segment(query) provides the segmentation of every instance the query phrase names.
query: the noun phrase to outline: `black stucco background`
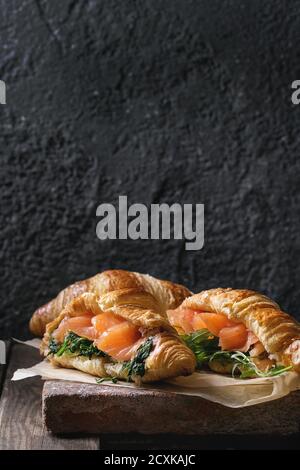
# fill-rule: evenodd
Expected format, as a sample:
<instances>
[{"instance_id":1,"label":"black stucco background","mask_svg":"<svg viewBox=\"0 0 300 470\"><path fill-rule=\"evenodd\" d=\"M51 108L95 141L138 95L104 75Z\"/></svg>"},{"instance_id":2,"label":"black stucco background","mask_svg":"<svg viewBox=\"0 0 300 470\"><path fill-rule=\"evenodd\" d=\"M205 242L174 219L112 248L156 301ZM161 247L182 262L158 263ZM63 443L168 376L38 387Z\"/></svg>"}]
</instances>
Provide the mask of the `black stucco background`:
<instances>
[{"instance_id":1,"label":"black stucco background","mask_svg":"<svg viewBox=\"0 0 300 470\"><path fill-rule=\"evenodd\" d=\"M195 290L221 285L259 289L275 298L286 310L300 318L299 211L300 207L299 108L291 103L291 82L300 78L300 1L287 0L143 0L0 0L1 35L0 78L7 83L7 104L0 106L1 198L1 337L28 335L27 322L33 310L52 297L67 284L107 268L127 268L182 282ZM99 241L96 236L96 207L103 202L116 203L119 195L127 195L130 203L205 203L205 247L199 252L186 252L182 241Z\"/></svg>"}]
</instances>

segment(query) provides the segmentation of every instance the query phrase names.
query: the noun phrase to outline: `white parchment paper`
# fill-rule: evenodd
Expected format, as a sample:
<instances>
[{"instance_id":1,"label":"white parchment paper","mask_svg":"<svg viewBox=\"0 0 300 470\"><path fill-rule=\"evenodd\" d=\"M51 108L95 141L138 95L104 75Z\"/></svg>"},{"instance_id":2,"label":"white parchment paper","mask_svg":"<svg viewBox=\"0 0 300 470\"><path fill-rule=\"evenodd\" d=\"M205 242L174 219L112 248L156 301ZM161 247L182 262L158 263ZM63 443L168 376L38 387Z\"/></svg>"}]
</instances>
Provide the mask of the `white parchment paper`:
<instances>
[{"instance_id":1,"label":"white parchment paper","mask_svg":"<svg viewBox=\"0 0 300 470\"><path fill-rule=\"evenodd\" d=\"M157 384L144 384L138 389L163 390L186 395L198 396L213 402L218 403L231 408L238 408L245 407L281 398L296 390L300 390L300 375L295 372L287 372L277 377L260 378L241 380L210 372L199 371L187 377L179 377ZM35 376L40 376L45 380L62 380L79 382L92 384L96 384L96 377L74 369L67 369L54 366L48 360L44 360L29 368L16 370L12 378L13 382ZM136 385L125 381L120 381L116 384L104 381L103 385L115 387L125 387L136 388ZM31 347L39 348L40 340L35 339L26 342L16 341ZM96 386L103 386L100 383Z\"/></svg>"}]
</instances>

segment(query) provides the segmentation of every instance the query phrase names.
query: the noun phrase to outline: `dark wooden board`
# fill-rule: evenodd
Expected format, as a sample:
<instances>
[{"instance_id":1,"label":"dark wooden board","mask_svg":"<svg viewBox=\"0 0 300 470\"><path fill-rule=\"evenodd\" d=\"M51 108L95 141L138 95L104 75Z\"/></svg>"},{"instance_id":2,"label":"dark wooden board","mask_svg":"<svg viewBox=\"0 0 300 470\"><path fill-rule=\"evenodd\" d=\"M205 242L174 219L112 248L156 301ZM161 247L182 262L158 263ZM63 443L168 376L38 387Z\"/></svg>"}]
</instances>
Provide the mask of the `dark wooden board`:
<instances>
[{"instance_id":1,"label":"dark wooden board","mask_svg":"<svg viewBox=\"0 0 300 470\"><path fill-rule=\"evenodd\" d=\"M56 381L47 381L44 386L43 393L43 414L45 423L50 430L55 433L87 432L98 433L141 433L148 434L171 433L183 435L196 435L200 436L217 435L287 435L291 435L298 432L300 424L300 392L294 392L282 399L246 408L232 409L197 397L156 390L141 390L130 388Z\"/></svg>"},{"instance_id":2,"label":"dark wooden board","mask_svg":"<svg viewBox=\"0 0 300 470\"><path fill-rule=\"evenodd\" d=\"M37 350L18 344L13 344L2 393L0 405L0 449L22 450L27 449L86 449L93 450L99 448L99 440L97 436L80 438L58 438L49 434L42 422L42 393L43 383L40 378L35 377L16 382L10 382L14 371L18 368L29 367L40 360L39 354Z\"/></svg>"}]
</instances>

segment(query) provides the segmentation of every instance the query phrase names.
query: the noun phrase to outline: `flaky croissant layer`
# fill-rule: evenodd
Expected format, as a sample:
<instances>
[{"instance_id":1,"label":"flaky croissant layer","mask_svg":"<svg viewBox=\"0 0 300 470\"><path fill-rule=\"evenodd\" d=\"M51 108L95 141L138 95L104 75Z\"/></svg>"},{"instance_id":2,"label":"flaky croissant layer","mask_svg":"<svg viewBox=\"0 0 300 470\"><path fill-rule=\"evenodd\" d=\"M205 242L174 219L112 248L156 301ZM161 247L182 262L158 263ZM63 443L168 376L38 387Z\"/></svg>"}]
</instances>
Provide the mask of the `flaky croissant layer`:
<instances>
[{"instance_id":1,"label":"flaky croissant layer","mask_svg":"<svg viewBox=\"0 0 300 470\"><path fill-rule=\"evenodd\" d=\"M164 280L160 280L148 275L122 270L107 270L88 279L77 282L67 287L58 294L56 298L52 300L35 311L30 321L30 330L34 335L42 337L46 330L46 325L55 319L61 312L66 305L82 294L87 292L95 294L98 298L107 293L123 289L138 289L150 294L155 298L159 311L165 312L166 310L178 307L186 297L192 294L188 289L181 285Z\"/></svg>"}]
</instances>

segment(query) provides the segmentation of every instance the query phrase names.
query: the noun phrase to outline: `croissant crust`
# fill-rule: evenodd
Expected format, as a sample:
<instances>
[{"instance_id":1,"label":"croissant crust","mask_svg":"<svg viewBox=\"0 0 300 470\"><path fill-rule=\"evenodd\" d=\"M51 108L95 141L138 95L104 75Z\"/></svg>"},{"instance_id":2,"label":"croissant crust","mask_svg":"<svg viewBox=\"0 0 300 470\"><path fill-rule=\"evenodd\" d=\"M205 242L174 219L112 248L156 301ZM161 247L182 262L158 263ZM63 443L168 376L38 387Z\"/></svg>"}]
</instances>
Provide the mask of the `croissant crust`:
<instances>
[{"instance_id":1,"label":"croissant crust","mask_svg":"<svg viewBox=\"0 0 300 470\"><path fill-rule=\"evenodd\" d=\"M46 325L55 319L61 312L64 307L77 297L86 292L93 293L98 297L103 296L104 294L126 289L139 289L153 295L156 300L156 306L160 312L164 312L168 309L176 308L187 297L192 294L189 290L183 286L168 281L160 280L148 275L121 270L107 270L88 279L77 282L69 286L60 292L56 298L36 310L32 316L29 327L32 333L37 336L43 336L46 329ZM117 297L115 296L110 299L106 297L105 302L110 303ZM124 298L125 290L122 295Z\"/></svg>"},{"instance_id":2,"label":"croissant crust","mask_svg":"<svg viewBox=\"0 0 300 470\"><path fill-rule=\"evenodd\" d=\"M284 313L276 303L265 295L249 290L237 290L229 288L218 288L204 291L187 298L183 303L181 307L210 312L221 313L225 315L230 319L242 322L256 335L265 348L268 353L273 355L279 363L286 365L292 365L294 369L300 372L300 325L296 320L286 313Z\"/></svg>"}]
</instances>

